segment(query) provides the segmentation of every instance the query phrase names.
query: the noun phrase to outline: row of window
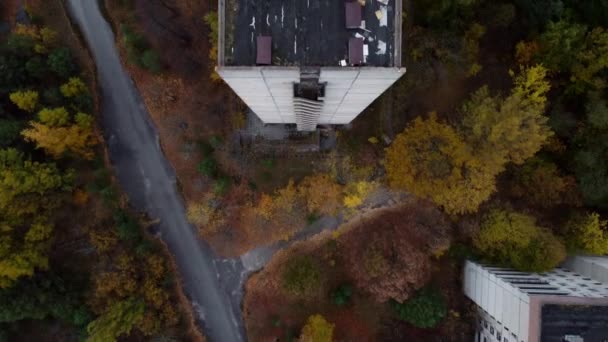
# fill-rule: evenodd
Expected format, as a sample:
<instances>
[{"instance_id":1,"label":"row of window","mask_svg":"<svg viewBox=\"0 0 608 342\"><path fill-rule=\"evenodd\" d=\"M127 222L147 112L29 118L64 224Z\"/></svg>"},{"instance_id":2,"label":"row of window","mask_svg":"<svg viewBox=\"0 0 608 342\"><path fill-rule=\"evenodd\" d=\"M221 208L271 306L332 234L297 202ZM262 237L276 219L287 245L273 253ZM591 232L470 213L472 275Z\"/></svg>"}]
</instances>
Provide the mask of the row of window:
<instances>
[{"instance_id":1,"label":"row of window","mask_svg":"<svg viewBox=\"0 0 608 342\"><path fill-rule=\"evenodd\" d=\"M482 329L488 330L490 334L494 337L496 337L496 341L503 342L509 342L509 340L507 336L502 337L502 333L494 329L494 327L485 320L484 320L480 318L479 321L481 330ZM517 336L513 333L511 333L512 337L517 341ZM477 341L481 342L480 340L481 336L481 332L478 335ZM488 342L486 337L484 335L483 342ZM508 328L504 327L506 331L510 330Z\"/></svg>"}]
</instances>

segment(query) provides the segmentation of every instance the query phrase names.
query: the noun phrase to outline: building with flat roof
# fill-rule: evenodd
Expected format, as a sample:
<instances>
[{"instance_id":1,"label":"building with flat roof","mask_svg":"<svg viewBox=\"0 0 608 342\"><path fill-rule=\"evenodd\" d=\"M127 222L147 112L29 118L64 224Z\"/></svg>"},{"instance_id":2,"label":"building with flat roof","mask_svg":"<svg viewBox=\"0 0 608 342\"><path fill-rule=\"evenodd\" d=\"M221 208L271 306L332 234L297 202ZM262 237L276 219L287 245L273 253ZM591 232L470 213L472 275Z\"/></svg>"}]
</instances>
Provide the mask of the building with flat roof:
<instances>
[{"instance_id":1,"label":"building with flat roof","mask_svg":"<svg viewBox=\"0 0 608 342\"><path fill-rule=\"evenodd\" d=\"M401 42L402 0L341 0L333 1L311 0L219 0L219 35L217 72L222 78L264 123L295 124L298 130L307 131L315 130L318 125L337 125L348 124L406 72L401 66Z\"/></svg>"},{"instance_id":2,"label":"building with flat roof","mask_svg":"<svg viewBox=\"0 0 608 342\"><path fill-rule=\"evenodd\" d=\"M477 305L478 313L477 333L474 341L488 342L608 342L608 257L597 257L577 256L569 259L559 268L549 272L537 274L517 271L510 269L479 264L471 261L466 262L464 270L464 293Z\"/></svg>"}]
</instances>

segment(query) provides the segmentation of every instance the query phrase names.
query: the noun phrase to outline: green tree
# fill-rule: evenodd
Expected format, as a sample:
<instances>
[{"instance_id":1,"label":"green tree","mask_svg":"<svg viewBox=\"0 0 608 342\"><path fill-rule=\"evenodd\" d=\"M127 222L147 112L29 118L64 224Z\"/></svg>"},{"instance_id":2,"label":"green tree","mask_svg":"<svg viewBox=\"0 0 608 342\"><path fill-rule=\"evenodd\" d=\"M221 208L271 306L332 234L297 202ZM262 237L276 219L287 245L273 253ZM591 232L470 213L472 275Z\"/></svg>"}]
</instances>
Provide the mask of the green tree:
<instances>
[{"instance_id":1,"label":"green tree","mask_svg":"<svg viewBox=\"0 0 608 342\"><path fill-rule=\"evenodd\" d=\"M566 256L565 246L547 229L536 225L536 221L534 217L508 210L492 209L482 219L480 231L474 239L474 245L483 256L494 262L512 267L519 270L526 271L540 272L549 270L557 266Z\"/></svg>"},{"instance_id":2,"label":"green tree","mask_svg":"<svg viewBox=\"0 0 608 342\"><path fill-rule=\"evenodd\" d=\"M585 34L587 30L586 26L578 24L565 20L561 20L556 22L549 22L546 29L540 37L541 51L541 62L552 71L560 72L569 71L576 61L576 56L584 47Z\"/></svg>"},{"instance_id":3,"label":"green tree","mask_svg":"<svg viewBox=\"0 0 608 342\"><path fill-rule=\"evenodd\" d=\"M131 298L116 303L112 306L103 314L87 326L89 337L88 341L93 342L101 342L116 341L118 337L124 334L129 334L134 326L142 320L144 316L144 301Z\"/></svg>"},{"instance_id":4,"label":"green tree","mask_svg":"<svg viewBox=\"0 0 608 342\"><path fill-rule=\"evenodd\" d=\"M568 250L574 252L583 252L596 255L601 255L608 254L608 236L607 221L601 220L599 214L595 213L589 213L585 215L576 215L569 220L565 226L565 239Z\"/></svg>"},{"instance_id":5,"label":"green tree","mask_svg":"<svg viewBox=\"0 0 608 342\"><path fill-rule=\"evenodd\" d=\"M608 31L601 27L590 30L585 26L565 19L555 22L548 23L546 31L541 36L540 40L541 44L540 59L551 71L569 73L571 85L568 90L577 93L582 93L587 90L602 89L607 86L602 73L608 69Z\"/></svg>"},{"instance_id":6,"label":"green tree","mask_svg":"<svg viewBox=\"0 0 608 342\"><path fill-rule=\"evenodd\" d=\"M607 120L608 112L606 112L606 100L600 97L598 93L591 93L587 103L587 118L584 125L579 129L572 142L574 159L572 163L578 183L580 189L583 195L584 202L589 205L604 208L608 208L608 158L605 157L608 153L608 128L604 128Z\"/></svg>"},{"instance_id":7,"label":"green tree","mask_svg":"<svg viewBox=\"0 0 608 342\"><path fill-rule=\"evenodd\" d=\"M31 278L22 278L12 287L0 290L0 322L12 322L27 319L33 319L40 320L49 317L60 319L64 322L78 326L86 325L90 319L90 314L87 309L79 289L55 275L47 273L39 273Z\"/></svg>"},{"instance_id":8,"label":"green tree","mask_svg":"<svg viewBox=\"0 0 608 342\"><path fill-rule=\"evenodd\" d=\"M62 78L66 79L73 75L77 70L76 65L71 52L68 48L62 47L53 50L49 55L47 62L50 70Z\"/></svg>"},{"instance_id":9,"label":"green tree","mask_svg":"<svg viewBox=\"0 0 608 342\"><path fill-rule=\"evenodd\" d=\"M605 99L601 98L601 94L597 92L590 92L588 98L586 105L586 110L587 120L588 124L597 129L606 130L608 129L608 103Z\"/></svg>"},{"instance_id":10,"label":"green tree","mask_svg":"<svg viewBox=\"0 0 608 342\"><path fill-rule=\"evenodd\" d=\"M390 185L395 188L406 189L419 197L428 198L444 208L447 212L458 214L476 211L481 203L485 201L495 190L495 172L488 168L473 156L470 147L465 143L460 135L450 126L437 121L436 116L433 112L428 120L418 118L402 133L398 135L392 144L386 151L385 165Z\"/></svg>"},{"instance_id":11,"label":"green tree","mask_svg":"<svg viewBox=\"0 0 608 342\"><path fill-rule=\"evenodd\" d=\"M297 295L305 294L319 286L320 276L321 273L318 265L311 257L305 256L298 256L289 260L285 266L282 276L282 282L283 288Z\"/></svg>"},{"instance_id":12,"label":"green tree","mask_svg":"<svg viewBox=\"0 0 608 342\"><path fill-rule=\"evenodd\" d=\"M21 129L22 129L22 124L16 120L0 119L0 148L8 147L12 144L19 138Z\"/></svg>"},{"instance_id":13,"label":"green tree","mask_svg":"<svg viewBox=\"0 0 608 342\"><path fill-rule=\"evenodd\" d=\"M25 65L28 74L31 78L38 79L42 79L44 76L46 72L46 66L42 57L38 56L33 56L35 57L30 58Z\"/></svg>"},{"instance_id":14,"label":"green tree","mask_svg":"<svg viewBox=\"0 0 608 342\"><path fill-rule=\"evenodd\" d=\"M309 317L306 324L303 328L300 337L299 342L333 342L333 332L335 325L327 321L323 316L317 314Z\"/></svg>"},{"instance_id":15,"label":"green tree","mask_svg":"<svg viewBox=\"0 0 608 342\"><path fill-rule=\"evenodd\" d=\"M444 297L438 290L431 288L424 288L416 293L412 298L403 303L400 303L394 300L390 302L393 309L399 318L419 328L432 328L438 325L447 314L447 308Z\"/></svg>"},{"instance_id":16,"label":"green tree","mask_svg":"<svg viewBox=\"0 0 608 342\"><path fill-rule=\"evenodd\" d=\"M607 85L605 78L605 71L608 70L608 32L604 28L598 27L588 32L585 38L585 44L583 49L575 55L575 62L571 69L571 76L570 80L572 83L571 89L576 93L582 93L589 89L597 90L598 89L604 89Z\"/></svg>"}]
</instances>

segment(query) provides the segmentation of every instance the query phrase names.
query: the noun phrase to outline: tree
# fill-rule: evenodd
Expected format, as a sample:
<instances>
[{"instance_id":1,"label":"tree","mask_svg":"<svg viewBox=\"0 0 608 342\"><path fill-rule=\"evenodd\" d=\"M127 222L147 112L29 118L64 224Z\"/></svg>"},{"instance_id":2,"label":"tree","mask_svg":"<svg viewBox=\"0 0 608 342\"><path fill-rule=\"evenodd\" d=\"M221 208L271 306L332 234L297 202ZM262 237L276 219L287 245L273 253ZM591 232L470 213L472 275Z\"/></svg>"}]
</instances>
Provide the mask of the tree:
<instances>
[{"instance_id":1,"label":"tree","mask_svg":"<svg viewBox=\"0 0 608 342\"><path fill-rule=\"evenodd\" d=\"M285 266L282 273L282 284L284 289L296 295L301 295L306 294L319 286L319 283L321 274L319 266L311 257L305 256L297 256L290 259Z\"/></svg>"},{"instance_id":2,"label":"tree","mask_svg":"<svg viewBox=\"0 0 608 342\"><path fill-rule=\"evenodd\" d=\"M93 132L93 118L89 115L82 113L78 113L75 118L75 123L67 126L67 118L61 117L48 117L44 119L40 116L41 122L30 121L30 128L24 130L22 134L26 140L36 143L37 148L42 148L57 160L67 152L77 155L85 159L90 160L94 157L93 147L98 143Z\"/></svg>"},{"instance_id":3,"label":"tree","mask_svg":"<svg viewBox=\"0 0 608 342\"><path fill-rule=\"evenodd\" d=\"M71 175L62 175L54 164L31 162L15 149L0 150L0 288L9 287L20 277L33 275L35 269L46 269L48 265L47 252L50 244L53 227L48 218L48 211L57 205L58 201L52 194L58 191L68 189L68 185L71 179Z\"/></svg>"},{"instance_id":4,"label":"tree","mask_svg":"<svg viewBox=\"0 0 608 342\"><path fill-rule=\"evenodd\" d=\"M430 118L426 120L418 118L402 133L397 136L390 147L386 151L385 165L390 185L395 188L405 189L422 198L427 198L444 208L447 212L456 214L475 212L481 203L487 199L495 189L494 173L472 156L471 150L456 131L451 127L438 121L435 114L431 113Z\"/></svg>"},{"instance_id":5,"label":"tree","mask_svg":"<svg viewBox=\"0 0 608 342\"><path fill-rule=\"evenodd\" d=\"M36 214L53 203L53 199L49 195L56 191L69 190L72 177L71 173L62 174L55 164L34 162L27 159L23 154L12 148L0 150L0 209L4 214L0 218L15 217L20 217L27 214Z\"/></svg>"},{"instance_id":6,"label":"tree","mask_svg":"<svg viewBox=\"0 0 608 342\"><path fill-rule=\"evenodd\" d=\"M88 89L84 82L80 78L76 77L71 77L68 82L60 86L60 90L64 97L71 98L79 95L88 93Z\"/></svg>"},{"instance_id":7,"label":"tree","mask_svg":"<svg viewBox=\"0 0 608 342\"><path fill-rule=\"evenodd\" d=\"M589 213L585 215L576 215L569 220L565 226L565 239L568 250L574 253L581 252L597 255L601 255L608 254L608 236L607 221L601 220L599 214L595 213Z\"/></svg>"},{"instance_id":8,"label":"tree","mask_svg":"<svg viewBox=\"0 0 608 342\"><path fill-rule=\"evenodd\" d=\"M20 133L22 128L22 124L16 120L0 119L0 148L8 147L16 141L20 137Z\"/></svg>"},{"instance_id":9,"label":"tree","mask_svg":"<svg viewBox=\"0 0 608 342\"><path fill-rule=\"evenodd\" d=\"M573 83L572 90L577 93L582 93L589 89L598 90L604 89L607 85L603 72L608 71L608 32L603 28L599 27L588 32L585 38L585 44L583 49L575 55L575 63L570 70L572 74L570 80Z\"/></svg>"},{"instance_id":10,"label":"tree","mask_svg":"<svg viewBox=\"0 0 608 342\"><path fill-rule=\"evenodd\" d=\"M561 204L567 204L577 206L581 204L580 194L576 184L576 179L571 176L563 176L554 163L543 160L539 158L533 157L527 161L513 172L513 178L509 185L509 191L513 196L524 199L534 205L546 208Z\"/></svg>"},{"instance_id":11,"label":"tree","mask_svg":"<svg viewBox=\"0 0 608 342\"><path fill-rule=\"evenodd\" d=\"M483 163L491 166L493 172L498 173L502 170L506 162L521 164L528 158L534 155L553 134L547 123L548 119L543 113L546 103L546 94L551 87L546 79L547 70L540 65L524 69L514 77L514 86L509 96L505 99L490 95L487 87L480 88L463 107L464 116L463 129L468 142L471 146L475 146Z\"/></svg>"},{"instance_id":12,"label":"tree","mask_svg":"<svg viewBox=\"0 0 608 342\"><path fill-rule=\"evenodd\" d=\"M589 205L604 208L608 207L608 159L605 157L608 152L608 128L603 127L608 114L605 110L606 103L604 99L600 97L598 93L591 93L587 102L587 118L584 125L579 129L572 142L573 150L573 166L579 187L583 195L584 202Z\"/></svg>"},{"instance_id":13,"label":"tree","mask_svg":"<svg viewBox=\"0 0 608 342\"><path fill-rule=\"evenodd\" d=\"M90 315L81 296L80 290L71 285L70 283L55 275L47 273L40 273L30 278L22 278L15 285L10 288L0 290L0 322L13 322L25 319L33 319L40 320L49 317L60 319L64 322L78 326L81 326L88 323Z\"/></svg>"},{"instance_id":14,"label":"tree","mask_svg":"<svg viewBox=\"0 0 608 342\"><path fill-rule=\"evenodd\" d=\"M323 316L317 314L309 317L306 324L303 328L300 337L299 342L333 342L333 336L334 324L328 322Z\"/></svg>"},{"instance_id":15,"label":"tree","mask_svg":"<svg viewBox=\"0 0 608 342\"><path fill-rule=\"evenodd\" d=\"M45 108L41 110L38 114L38 118L41 123L48 126L53 127L64 126L68 124L70 117L69 113L67 111L64 107L60 107L52 109Z\"/></svg>"},{"instance_id":16,"label":"tree","mask_svg":"<svg viewBox=\"0 0 608 342\"><path fill-rule=\"evenodd\" d=\"M14 92L9 95L10 100L20 109L27 112L33 112L36 108L38 104L39 96L38 92L30 90L26 91L18 91Z\"/></svg>"},{"instance_id":17,"label":"tree","mask_svg":"<svg viewBox=\"0 0 608 342\"><path fill-rule=\"evenodd\" d=\"M134 325L141 321L144 315L144 301L131 298L119 302L112 306L102 315L92 322L87 327L87 331L90 335L88 341L95 342L99 342L116 341L119 336L130 333Z\"/></svg>"},{"instance_id":18,"label":"tree","mask_svg":"<svg viewBox=\"0 0 608 342\"><path fill-rule=\"evenodd\" d=\"M439 255L449 247L449 240L448 235L449 225L442 213L437 209L429 204L413 201L403 207L393 210L371 220L366 220L341 237L341 246L349 246L344 251L344 261L347 269L357 287L369 293L379 302L385 302L392 298L402 303L415 291L430 279L431 267L431 261L434 255Z\"/></svg>"},{"instance_id":19,"label":"tree","mask_svg":"<svg viewBox=\"0 0 608 342\"><path fill-rule=\"evenodd\" d=\"M480 231L474 239L474 245L481 254L493 262L509 266L522 271L542 272L555 268L566 256L565 246L547 229L536 225L536 221L534 217L508 210L492 209L482 219Z\"/></svg>"},{"instance_id":20,"label":"tree","mask_svg":"<svg viewBox=\"0 0 608 342\"><path fill-rule=\"evenodd\" d=\"M54 49L49 55L47 62L50 70L59 76L66 79L74 74L77 70L76 65L71 52L68 48L62 47Z\"/></svg>"},{"instance_id":21,"label":"tree","mask_svg":"<svg viewBox=\"0 0 608 342\"><path fill-rule=\"evenodd\" d=\"M303 198L305 199L308 213L312 214L314 213L322 215L335 215L340 207L341 205L343 194L342 187L327 175L323 174L317 174L304 178L298 185L298 190Z\"/></svg>"},{"instance_id":22,"label":"tree","mask_svg":"<svg viewBox=\"0 0 608 342\"><path fill-rule=\"evenodd\" d=\"M403 303L395 301L391 301L391 306L399 318L419 328L432 328L438 325L447 314L447 308L445 300L442 294L436 289L427 287L419 291L410 299Z\"/></svg>"},{"instance_id":23,"label":"tree","mask_svg":"<svg viewBox=\"0 0 608 342\"><path fill-rule=\"evenodd\" d=\"M570 74L570 80L572 84L569 90L575 93L582 93L589 89L594 90L605 88L607 84L601 75L608 67L608 31L601 27L590 30L585 26L563 19L557 22L549 23L546 30L541 36L541 61L552 70L556 72L565 72Z\"/></svg>"},{"instance_id":24,"label":"tree","mask_svg":"<svg viewBox=\"0 0 608 342\"><path fill-rule=\"evenodd\" d=\"M597 129L604 130L608 129L608 101L602 98L600 93L596 92L589 92L588 99L585 107L586 111L587 120L588 124Z\"/></svg>"},{"instance_id":25,"label":"tree","mask_svg":"<svg viewBox=\"0 0 608 342\"><path fill-rule=\"evenodd\" d=\"M225 221L224 214L211 196L207 196L200 202L192 203L188 205L187 212L187 217L190 223L207 232L216 232L224 225Z\"/></svg>"},{"instance_id":26,"label":"tree","mask_svg":"<svg viewBox=\"0 0 608 342\"><path fill-rule=\"evenodd\" d=\"M583 25L572 23L566 20L561 20L556 22L549 22L546 29L540 37L540 41L541 51L540 55L542 63L551 70L558 72L569 71L576 61L576 56L584 47L585 36L587 28Z\"/></svg>"}]
</instances>

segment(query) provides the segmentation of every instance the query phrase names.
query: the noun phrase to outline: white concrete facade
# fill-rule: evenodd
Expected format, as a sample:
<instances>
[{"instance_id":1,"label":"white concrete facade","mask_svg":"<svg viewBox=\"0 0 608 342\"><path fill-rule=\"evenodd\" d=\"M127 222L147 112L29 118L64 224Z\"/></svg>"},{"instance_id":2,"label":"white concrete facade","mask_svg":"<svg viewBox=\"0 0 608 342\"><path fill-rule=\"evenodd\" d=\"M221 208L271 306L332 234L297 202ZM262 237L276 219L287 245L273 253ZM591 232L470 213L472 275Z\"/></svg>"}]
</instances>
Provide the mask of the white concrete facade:
<instances>
[{"instance_id":1,"label":"white concrete facade","mask_svg":"<svg viewBox=\"0 0 608 342\"><path fill-rule=\"evenodd\" d=\"M521 272L509 269L482 265L467 260L464 269L463 291L478 306L480 318L476 340L482 342L536 342L539 331L538 322L538 306L540 301L545 302L568 300L584 299L588 302L596 302L605 304L608 297L608 257L595 257L577 256L567 260L562 267L542 274Z\"/></svg>"},{"instance_id":2,"label":"white concrete facade","mask_svg":"<svg viewBox=\"0 0 608 342\"><path fill-rule=\"evenodd\" d=\"M361 67L320 67L319 83L326 83L325 90L325 95L317 124L324 125L337 125L348 124L362 112L405 73L405 68ZM271 66L265 67L239 67L223 66L217 68L217 72L222 78L249 107L266 123L296 124L296 118L294 106L294 93L293 86L300 81L300 68Z\"/></svg>"}]
</instances>

